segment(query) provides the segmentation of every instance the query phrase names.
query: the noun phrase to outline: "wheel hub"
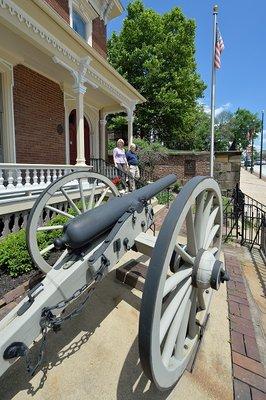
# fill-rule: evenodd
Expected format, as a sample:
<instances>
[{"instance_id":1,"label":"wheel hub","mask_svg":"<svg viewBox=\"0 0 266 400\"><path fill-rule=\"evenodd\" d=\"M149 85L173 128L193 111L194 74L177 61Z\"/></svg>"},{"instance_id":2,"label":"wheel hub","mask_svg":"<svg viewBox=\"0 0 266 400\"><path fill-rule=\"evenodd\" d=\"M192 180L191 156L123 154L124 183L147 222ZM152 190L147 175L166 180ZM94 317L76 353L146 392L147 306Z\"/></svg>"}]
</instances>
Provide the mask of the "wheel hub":
<instances>
[{"instance_id":1,"label":"wheel hub","mask_svg":"<svg viewBox=\"0 0 266 400\"><path fill-rule=\"evenodd\" d=\"M230 277L224 269L222 262L216 259L212 252L208 251L209 250L200 249L196 257L193 269L192 280L193 286L202 289L207 289L210 287L215 290L219 289L221 282L228 281Z\"/></svg>"}]
</instances>

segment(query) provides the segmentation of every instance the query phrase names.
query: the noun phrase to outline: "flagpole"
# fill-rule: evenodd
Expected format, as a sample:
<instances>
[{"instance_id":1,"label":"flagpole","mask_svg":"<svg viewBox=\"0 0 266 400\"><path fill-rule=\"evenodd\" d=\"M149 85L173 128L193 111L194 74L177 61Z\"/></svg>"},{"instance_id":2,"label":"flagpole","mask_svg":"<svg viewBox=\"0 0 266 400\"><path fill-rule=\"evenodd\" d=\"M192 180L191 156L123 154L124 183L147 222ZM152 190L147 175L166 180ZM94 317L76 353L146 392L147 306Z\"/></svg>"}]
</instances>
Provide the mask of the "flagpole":
<instances>
[{"instance_id":1,"label":"flagpole","mask_svg":"<svg viewBox=\"0 0 266 400\"><path fill-rule=\"evenodd\" d=\"M215 110L215 106L216 84L216 75L215 62L214 64L215 58L216 37L217 35L217 21L218 7L216 4L213 8L213 38L212 59L212 74L211 95L211 139L210 160L210 176L213 177L214 173L214 128Z\"/></svg>"}]
</instances>

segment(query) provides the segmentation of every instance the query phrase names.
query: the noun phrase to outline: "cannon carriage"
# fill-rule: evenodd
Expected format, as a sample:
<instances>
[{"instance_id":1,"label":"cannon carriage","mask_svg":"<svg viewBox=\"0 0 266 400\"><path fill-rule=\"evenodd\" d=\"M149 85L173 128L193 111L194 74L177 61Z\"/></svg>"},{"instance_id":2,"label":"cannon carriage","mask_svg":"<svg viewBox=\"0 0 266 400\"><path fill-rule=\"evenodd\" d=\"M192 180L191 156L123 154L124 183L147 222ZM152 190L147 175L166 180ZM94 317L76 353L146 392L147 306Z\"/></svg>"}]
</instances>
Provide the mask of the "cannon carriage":
<instances>
[{"instance_id":1,"label":"cannon carriage","mask_svg":"<svg viewBox=\"0 0 266 400\"><path fill-rule=\"evenodd\" d=\"M0 322L0 376L19 357L25 357L28 372L32 374L40 367L45 349L47 331L53 329L56 333L65 321L79 314L97 286L104 277L129 250L135 250L148 256L150 260L142 298L139 325L139 351L141 363L146 376L162 391L175 385L194 355L207 319L213 289L218 290L221 282L229 279L219 259L220 255L222 231L222 204L220 191L217 183L210 177L195 177L186 184L171 206L158 236L151 236L148 232L154 222L154 214L150 199L177 181L175 175L170 175L122 197L113 183L106 177L92 172L78 171L62 177L48 187L37 200L31 212L27 228L27 245L33 261L46 277L28 293L27 297ZM52 225L42 223L43 213L54 212L63 217L63 223ZM50 245L42 249L38 236L38 232L53 232L53 239ZM60 210L53 205L53 197L61 195L67 200L70 209ZM30 346L41 335L38 360L30 360ZM80 195L79 203L72 198L73 185L78 188ZM185 244L180 244L180 233L186 236ZM67 306L74 301L76 306L69 312ZM84 193L90 187L89 197Z\"/></svg>"}]
</instances>

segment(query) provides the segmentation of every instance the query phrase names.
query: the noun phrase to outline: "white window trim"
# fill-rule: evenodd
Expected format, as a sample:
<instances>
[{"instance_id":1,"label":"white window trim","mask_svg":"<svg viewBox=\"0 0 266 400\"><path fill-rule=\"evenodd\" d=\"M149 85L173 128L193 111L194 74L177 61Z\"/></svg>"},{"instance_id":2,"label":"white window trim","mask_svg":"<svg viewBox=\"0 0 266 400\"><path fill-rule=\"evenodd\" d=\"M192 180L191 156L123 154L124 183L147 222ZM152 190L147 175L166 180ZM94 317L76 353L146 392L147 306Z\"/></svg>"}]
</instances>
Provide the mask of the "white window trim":
<instances>
[{"instance_id":1,"label":"white window trim","mask_svg":"<svg viewBox=\"0 0 266 400\"><path fill-rule=\"evenodd\" d=\"M15 131L14 118L13 95L13 65L8 63L4 60L0 58L0 71L2 79L3 103L3 150L4 162L15 163L16 161Z\"/></svg>"},{"instance_id":2,"label":"white window trim","mask_svg":"<svg viewBox=\"0 0 266 400\"><path fill-rule=\"evenodd\" d=\"M95 17L96 16L91 14L90 10L85 9L85 7L82 0L69 0L69 5L70 25L73 30L73 11L74 11L79 14L86 24L86 36L85 41L92 46L92 21Z\"/></svg>"}]
</instances>

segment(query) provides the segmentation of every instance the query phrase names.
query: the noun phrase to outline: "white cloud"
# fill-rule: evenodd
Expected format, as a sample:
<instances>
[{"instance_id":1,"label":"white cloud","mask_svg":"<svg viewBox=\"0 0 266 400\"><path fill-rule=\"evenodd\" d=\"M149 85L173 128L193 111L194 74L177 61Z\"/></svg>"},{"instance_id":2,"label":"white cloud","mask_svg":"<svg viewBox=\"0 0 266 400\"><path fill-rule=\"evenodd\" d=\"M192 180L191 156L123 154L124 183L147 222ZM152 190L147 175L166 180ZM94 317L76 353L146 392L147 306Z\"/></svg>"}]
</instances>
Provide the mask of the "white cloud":
<instances>
[{"instance_id":1,"label":"white cloud","mask_svg":"<svg viewBox=\"0 0 266 400\"><path fill-rule=\"evenodd\" d=\"M229 102L215 109L215 115L216 117L224 111L226 111L233 105ZM210 106L206 105L203 104L204 109L205 113L209 114L211 113L211 109Z\"/></svg>"}]
</instances>

